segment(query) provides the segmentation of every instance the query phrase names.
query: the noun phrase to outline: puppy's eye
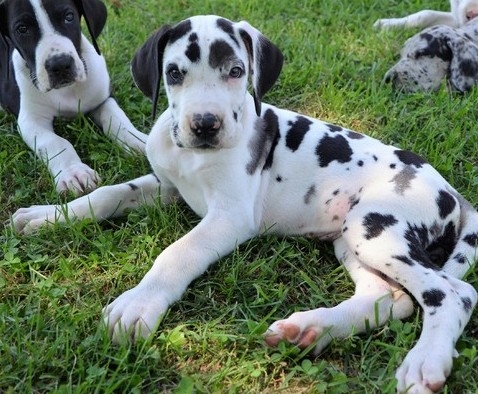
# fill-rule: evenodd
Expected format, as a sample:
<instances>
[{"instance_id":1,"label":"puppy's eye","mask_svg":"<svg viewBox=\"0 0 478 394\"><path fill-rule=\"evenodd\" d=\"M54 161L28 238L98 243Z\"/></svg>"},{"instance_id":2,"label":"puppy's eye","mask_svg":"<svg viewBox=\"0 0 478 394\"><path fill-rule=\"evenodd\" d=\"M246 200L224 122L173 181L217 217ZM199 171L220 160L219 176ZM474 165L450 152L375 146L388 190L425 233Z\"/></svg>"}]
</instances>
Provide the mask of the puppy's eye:
<instances>
[{"instance_id":1,"label":"puppy's eye","mask_svg":"<svg viewBox=\"0 0 478 394\"><path fill-rule=\"evenodd\" d=\"M74 21L75 17L74 13L71 11L67 11L64 17L64 19L66 23L70 23Z\"/></svg>"},{"instance_id":2,"label":"puppy's eye","mask_svg":"<svg viewBox=\"0 0 478 394\"><path fill-rule=\"evenodd\" d=\"M183 79L183 75L179 69L175 67L173 67L169 69L167 73L170 79L174 82L179 82Z\"/></svg>"},{"instance_id":3,"label":"puppy's eye","mask_svg":"<svg viewBox=\"0 0 478 394\"><path fill-rule=\"evenodd\" d=\"M27 34L29 30L27 25L23 24L18 24L15 29L16 33L22 35Z\"/></svg>"},{"instance_id":4,"label":"puppy's eye","mask_svg":"<svg viewBox=\"0 0 478 394\"><path fill-rule=\"evenodd\" d=\"M237 66L235 67L234 67L230 70L229 75L232 78L240 78L243 74L243 69Z\"/></svg>"}]
</instances>

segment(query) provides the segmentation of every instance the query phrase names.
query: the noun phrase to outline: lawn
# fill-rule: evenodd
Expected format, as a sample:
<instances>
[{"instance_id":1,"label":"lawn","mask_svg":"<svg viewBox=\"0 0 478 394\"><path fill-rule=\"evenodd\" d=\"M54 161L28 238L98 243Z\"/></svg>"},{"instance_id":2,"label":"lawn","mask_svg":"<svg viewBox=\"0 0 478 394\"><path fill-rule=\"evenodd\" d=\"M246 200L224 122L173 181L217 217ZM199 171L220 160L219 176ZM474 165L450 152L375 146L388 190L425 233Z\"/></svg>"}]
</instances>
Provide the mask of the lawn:
<instances>
[{"instance_id":1,"label":"lawn","mask_svg":"<svg viewBox=\"0 0 478 394\"><path fill-rule=\"evenodd\" d=\"M317 358L285 345L273 350L265 348L261 335L269 324L296 311L321 306L332 306L354 294L350 278L336 262L331 245L300 238L280 238L266 236L243 245L194 282L184 296L169 311L152 340L129 345L112 345L99 323L102 307L141 279L159 252L195 225L199 219L184 206L141 208L120 219L101 223L79 221L44 229L31 236L16 235L7 223L18 207L65 201L57 195L45 166L39 162L17 134L14 117L0 113L0 222L4 224L0 233L0 393L117 393L220 393L394 393L394 372L421 332L420 310L405 322L395 321L369 333L334 342ZM265 101L364 132L392 144L419 153L435 166L474 206L478 208L478 89L466 95L451 95L444 88L433 94L397 94L381 81L411 31L376 32L372 26L376 18L401 15L424 8L445 9L446 0L306 0L302 2L250 0L106 1L110 16L99 43L109 66L115 96L137 127L147 132L152 124L150 103L133 84L129 71L129 60L150 33L164 23L173 23L194 14L216 13L233 20L248 20L282 48L286 61L278 84L265 96ZM82 116L70 122L59 120L55 124L57 132L71 141L84 161L101 174L104 184L118 183L149 172L147 159L125 155ZM478 393L478 315L476 310L457 345L459 355L443 393ZM466 278L478 288L477 269ZM163 94L158 108L166 106Z\"/></svg>"}]
</instances>

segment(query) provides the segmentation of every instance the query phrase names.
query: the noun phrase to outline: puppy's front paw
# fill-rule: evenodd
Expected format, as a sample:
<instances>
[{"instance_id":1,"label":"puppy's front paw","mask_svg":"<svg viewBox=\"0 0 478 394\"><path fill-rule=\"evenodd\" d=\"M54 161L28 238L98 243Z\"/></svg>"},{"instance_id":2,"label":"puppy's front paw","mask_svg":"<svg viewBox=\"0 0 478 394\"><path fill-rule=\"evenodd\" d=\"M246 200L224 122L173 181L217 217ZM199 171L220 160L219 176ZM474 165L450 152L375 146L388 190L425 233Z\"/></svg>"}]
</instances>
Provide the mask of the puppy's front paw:
<instances>
[{"instance_id":1,"label":"puppy's front paw","mask_svg":"<svg viewBox=\"0 0 478 394\"><path fill-rule=\"evenodd\" d=\"M376 29L384 29L398 26L398 24L397 19L392 18L390 19L379 19L374 23L373 27Z\"/></svg>"},{"instance_id":2,"label":"puppy's front paw","mask_svg":"<svg viewBox=\"0 0 478 394\"><path fill-rule=\"evenodd\" d=\"M55 178L56 188L59 193L71 192L76 196L86 193L97 188L100 181L99 175L92 169L84 163L78 163L80 164L75 164L62 170Z\"/></svg>"},{"instance_id":3,"label":"puppy's front paw","mask_svg":"<svg viewBox=\"0 0 478 394\"><path fill-rule=\"evenodd\" d=\"M132 340L149 337L156 329L161 317L167 310L169 303L160 290L152 286L144 285L139 285L123 293L115 300L103 309L103 320L109 331L110 336L114 342L120 342L125 339Z\"/></svg>"},{"instance_id":4,"label":"puppy's front paw","mask_svg":"<svg viewBox=\"0 0 478 394\"><path fill-rule=\"evenodd\" d=\"M449 350L445 344L439 345L435 343L430 346L425 346L418 344L408 353L400 367L398 369L396 374L397 382L397 389L398 393L416 394L430 394L439 391L443 386L452 368L454 349Z\"/></svg>"},{"instance_id":5,"label":"puppy's front paw","mask_svg":"<svg viewBox=\"0 0 478 394\"><path fill-rule=\"evenodd\" d=\"M61 215L60 208L55 205L35 205L30 207L17 209L12 218L12 223L15 230L20 233L29 234L41 227L56 222Z\"/></svg>"}]
</instances>

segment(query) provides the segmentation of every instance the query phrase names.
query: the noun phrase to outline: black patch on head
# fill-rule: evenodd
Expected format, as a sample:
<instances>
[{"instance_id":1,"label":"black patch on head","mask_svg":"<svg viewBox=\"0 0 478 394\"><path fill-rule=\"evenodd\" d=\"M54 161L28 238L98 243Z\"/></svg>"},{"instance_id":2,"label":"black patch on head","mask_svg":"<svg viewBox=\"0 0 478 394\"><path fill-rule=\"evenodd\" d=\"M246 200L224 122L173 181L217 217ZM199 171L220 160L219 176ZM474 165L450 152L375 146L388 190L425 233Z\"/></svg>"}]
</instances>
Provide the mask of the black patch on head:
<instances>
[{"instance_id":1,"label":"black patch on head","mask_svg":"<svg viewBox=\"0 0 478 394\"><path fill-rule=\"evenodd\" d=\"M341 135L336 135L335 137L331 137L326 134L319 142L316 148L316 154L318 157L320 167L327 167L331 162L336 161L340 163L345 163L351 161L353 152L350 146L348 141Z\"/></svg>"},{"instance_id":2,"label":"black patch on head","mask_svg":"<svg viewBox=\"0 0 478 394\"><path fill-rule=\"evenodd\" d=\"M217 27L229 35L229 36L235 43L239 48L241 46L240 45L237 39L234 34L233 23L230 21L223 18L221 18L217 20Z\"/></svg>"},{"instance_id":3,"label":"black patch on head","mask_svg":"<svg viewBox=\"0 0 478 394\"><path fill-rule=\"evenodd\" d=\"M438 289L431 289L431 290L424 291L422 295L424 304L429 307L438 307L442 306L442 301L445 299L446 295L442 290Z\"/></svg>"},{"instance_id":4,"label":"black patch on head","mask_svg":"<svg viewBox=\"0 0 478 394\"><path fill-rule=\"evenodd\" d=\"M198 37L196 33L191 33L189 37L189 41L190 43L187 48L185 53L189 60L194 63L199 61L200 59L200 49L199 45L197 41Z\"/></svg>"},{"instance_id":5,"label":"black patch on head","mask_svg":"<svg viewBox=\"0 0 478 394\"><path fill-rule=\"evenodd\" d=\"M393 152L399 159L401 162L407 165L413 165L418 168L420 168L425 164L427 163L424 159L414 153L408 151L402 150L397 150Z\"/></svg>"},{"instance_id":6,"label":"black patch on head","mask_svg":"<svg viewBox=\"0 0 478 394\"><path fill-rule=\"evenodd\" d=\"M280 138L278 118L274 111L269 109L263 114L262 118L257 119L255 126L256 134L249 144L249 148L252 157L246 168L248 174L253 175L261 165L264 171L272 166L274 151Z\"/></svg>"},{"instance_id":7,"label":"black patch on head","mask_svg":"<svg viewBox=\"0 0 478 394\"><path fill-rule=\"evenodd\" d=\"M439 190L439 195L436 200L439 210L439 214L441 219L444 219L455 209L456 205L456 201L454 197L449 193L443 190Z\"/></svg>"},{"instance_id":8,"label":"black patch on head","mask_svg":"<svg viewBox=\"0 0 478 394\"><path fill-rule=\"evenodd\" d=\"M172 44L183 37L187 34L192 30L192 25L190 20L189 19L181 22L176 25L170 30L169 37L169 44Z\"/></svg>"},{"instance_id":9,"label":"black patch on head","mask_svg":"<svg viewBox=\"0 0 478 394\"><path fill-rule=\"evenodd\" d=\"M418 50L415 54L416 57L437 57L447 62L450 62L452 58L452 52L448 45L444 35L434 35L426 32L420 34L420 38L427 41L427 46Z\"/></svg>"},{"instance_id":10,"label":"black patch on head","mask_svg":"<svg viewBox=\"0 0 478 394\"><path fill-rule=\"evenodd\" d=\"M465 76L466 77L474 77L478 74L477 64L475 59L462 59L459 63L459 68L461 75Z\"/></svg>"},{"instance_id":11,"label":"black patch on head","mask_svg":"<svg viewBox=\"0 0 478 394\"><path fill-rule=\"evenodd\" d=\"M297 116L296 122L289 122L290 128L287 133L286 138L286 146L294 152L298 149L303 140L306 133L310 130L310 126L312 123L310 120L302 116Z\"/></svg>"},{"instance_id":12,"label":"black patch on head","mask_svg":"<svg viewBox=\"0 0 478 394\"><path fill-rule=\"evenodd\" d=\"M467 234L463 239L463 241L467 243L471 246L473 247L477 247L478 245L478 233Z\"/></svg>"},{"instance_id":13,"label":"black patch on head","mask_svg":"<svg viewBox=\"0 0 478 394\"><path fill-rule=\"evenodd\" d=\"M378 213L374 212L368 214L364 217L362 225L364 226L366 231L365 238L368 240L378 237L388 227L390 227L398 223L398 221L394 216L389 214L385 215Z\"/></svg>"},{"instance_id":14,"label":"black patch on head","mask_svg":"<svg viewBox=\"0 0 478 394\"><path fill-rule=\"evenodd\" d=\"M463 297L461 298L463 305L464 309L466 313L470 313L472 308L472 302L470 298L468 297Z\"/></svg>"},{"instance_id":15,"label":"black patch on head","mask_svg":"<svg viewBox=\"0 0 478 394\"><path fill-rule=\"evenodd\" d=\"M337 125L331 124L326 123L326 125L332 133L333 132L339 132L343 131L343 128Z\"/></svg>"},{"instance_id":16,"label":"black patch on head","mask_svg":"<svg viewBox=\"0 0 478 394\"><path fill-rule=\"evenodd\" d=\"M313 198L316 194L316 186L314 185L312 185L308 190L304 197L304 202L305 204L309 204L311 202L312 196Z\"/></svg>"},{"instance_id":17,"label":"black patch on head","mask_svg":"<svg viewBox=\"0 0 478 394\"><path fill-rule=\"evenodd\" d=\"M348 138L355 140L361 139L364 138L364 135L361 134L356 132L350 131L348 131L347 134Z\"/></svg>"},{"instance_id":18,"label":"black patch on head","mask_svg":"<svg viewBox=\"0 0 478 394\"><path fill-rule=\"evenodd\" d=\"M395 183L395 187L394 189L396 193L400 195L404 195L405 191L410 188L411 182L416 176L417 170L410 166L406 166L399 173L395 175L391 182Z\"/></svg>"},{"instance_id":19,"label":"black patch on head","mask_svg":"<svg viewBox=\"0 0 478 394\"><path fill-rule=\"evenodd\" d=\"M226 61L234 57L235 53L233 49L226 41L222 40L216 40L210 45L209 61L209 65L214 69L219 68L224 65Z\"/></svg>"}]
</instances>

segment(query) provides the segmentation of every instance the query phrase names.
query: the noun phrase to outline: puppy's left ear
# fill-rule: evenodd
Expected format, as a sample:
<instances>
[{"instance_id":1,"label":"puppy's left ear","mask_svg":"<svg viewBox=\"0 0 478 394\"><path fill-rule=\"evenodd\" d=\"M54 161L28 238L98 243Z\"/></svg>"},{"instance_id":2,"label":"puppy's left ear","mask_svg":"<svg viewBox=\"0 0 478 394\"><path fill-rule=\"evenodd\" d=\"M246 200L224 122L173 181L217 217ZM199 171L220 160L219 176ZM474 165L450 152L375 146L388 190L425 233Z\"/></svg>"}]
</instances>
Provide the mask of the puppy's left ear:
<instances>
[{"instance_id":1,"label":"puppy's left ear","mask_svg":"<svg viewBox=\"0 0 478 394\"><path fill-rule=\"evenodd\" d=\"M478 82L478 46L472 41L466 37L456 34L448 39L447 44L452 53L452 57L449 70L449 82L454 90L461 92L466 92L475 86Z\"/></svg>"},{"instance_id":2,"label":"puppy's left ear","mask_svg":"<svg viewBox=\"0 0 478 394\"><path fill-rule=\"evenodd\" d=\"M279 48L270 41L260 32L245 21L237 22L240 35L245 45L249 55L250 73L252 80L253 94L256 112L260 117L261 109L261 102L262 98L271 88L278 78L282 68L284 58Z\"/></svg>"},{"instance_id":3,"label":"puppy's left ear","mask_svg":"<svg viewBox=\"0 0 478 394\"><path fill-rule=\"evenodd\" d=\"M96 40L99 36L105 25L107 17L107 11L106 7L102 1L96 0L75 0L75 4L80 15L84 17L87 27L91 37L92 43L97 53L101 54L98 46Z\"/></svg>"},{"instance_id":4,"label":"puppy's left ear","mask_svg":"<svg viewBox=\"0 0 478 394\"><path fill-rule=\"evenodd\" d=\"M155 118L156 114L160 85L163 68L163 57L164 51L169 39L171 29L171 25L164 25L149 37L143 45L135 54L131 63L131 70L135 84L142 91L144 95L152 100L153 104L152 117Z\"/></svg>"}]
</instances>

